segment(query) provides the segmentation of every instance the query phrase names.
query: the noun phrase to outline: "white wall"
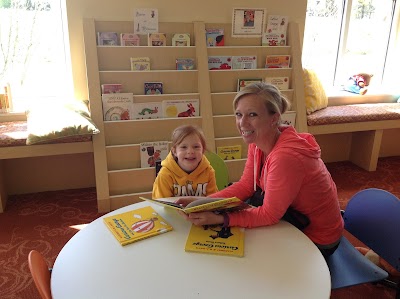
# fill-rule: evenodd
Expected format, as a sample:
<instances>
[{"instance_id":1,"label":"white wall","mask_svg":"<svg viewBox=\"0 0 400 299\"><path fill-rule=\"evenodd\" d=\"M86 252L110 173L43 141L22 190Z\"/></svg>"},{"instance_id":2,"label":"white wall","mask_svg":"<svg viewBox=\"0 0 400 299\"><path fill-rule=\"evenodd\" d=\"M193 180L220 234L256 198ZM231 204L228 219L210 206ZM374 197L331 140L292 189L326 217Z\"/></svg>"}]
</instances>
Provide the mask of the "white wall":
<instances>
[{"instance_id":1,"label":"white wall","mask_svg":"<svg viewBox=\"0 0 400 299\"><path fill-rule=\"evenodd\" d=\"M87 99L88 95L87 90L82 27L82 18L92 18L102 20L133 20L133 14L134 8L158 8L160 22L183 22L202 21L210 23L231 23L232 19L232 9L236 7L259 8L265 8L268 14L273 14L288 15L291 21L298 23L300 28L301 42L303 37L307 0L281 0L277 1L269 0L262 1L258 0L237 1L223 0L188 0L184 1L176 0L114 0L110 1L102 0L67 0L67 14L69 30L73 77L74 77L75 97L79 99Z\"/></svg>"}]
</instances>

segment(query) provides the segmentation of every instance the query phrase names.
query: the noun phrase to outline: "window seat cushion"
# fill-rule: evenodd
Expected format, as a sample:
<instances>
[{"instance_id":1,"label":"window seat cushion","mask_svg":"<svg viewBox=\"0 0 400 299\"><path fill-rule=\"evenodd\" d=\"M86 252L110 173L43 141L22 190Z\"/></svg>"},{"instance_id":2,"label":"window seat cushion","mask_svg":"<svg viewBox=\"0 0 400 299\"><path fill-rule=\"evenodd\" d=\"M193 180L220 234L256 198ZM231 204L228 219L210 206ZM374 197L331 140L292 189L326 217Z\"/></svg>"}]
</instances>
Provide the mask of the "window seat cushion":
<instances>
[{"instance_id":1,"label":"window seat cushion","mask_svg":"<svg viewBox=\"0 0 400 299\"><path fill-rule=\"evenodd\" d=\"M363 122L387 120L395 120L400 119L400 103L375 103L373 104L359 104L336 106L329 106L323 109L314 112L307 116L307 125L312 126L345 123Z\"/></svg>"},{"instance_id":2,"label":"window seat cushion","mask_svg":"<svg viewBox=\"0 0 400 299\"><path fill-rule=\"evenodd\" d=\"M27 121L13 121L11 122L0 122L0 147L25 146L29 134L27 127ZM90 135L78 135L72 136L56 140L49 140L45 143L60 143L81 142L90 141L93 137Z\"/></svg>"},{"instance_id":3,"label":"window seat cushion","mask_svg":"<svg viewBox=\"0 0 400 299\"><path fill-rule=\"evenodd\" d=\"M13 121L11 122L0 122L0 147L21 146L26 145L26 140L28 135L27 128L27 121Z\"/></svg>"}]
</instances>

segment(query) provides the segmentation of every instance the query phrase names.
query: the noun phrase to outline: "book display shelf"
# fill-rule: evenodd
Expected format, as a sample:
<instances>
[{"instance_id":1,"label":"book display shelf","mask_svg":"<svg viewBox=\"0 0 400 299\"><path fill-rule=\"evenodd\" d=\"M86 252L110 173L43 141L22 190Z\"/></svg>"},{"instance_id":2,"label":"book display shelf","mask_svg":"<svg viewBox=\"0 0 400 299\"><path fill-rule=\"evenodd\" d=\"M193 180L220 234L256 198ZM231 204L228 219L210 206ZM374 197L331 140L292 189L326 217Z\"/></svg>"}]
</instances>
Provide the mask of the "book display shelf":
<instances>
[{"instance_id":1,"label":"book display shelf","mask_svg":"<svg viewBox=\"0 0 400 299\"><path fill-rule=\"evenodd\" d=\"M261 46L261 38L234 38L230 36L231 24L211 24L202 22L184 23L159 23L159 31L167 34L167 46L147 46L147 36L141 36L141 46L130 47L120 46L97 46L96 39L96 32L133 32L133 21L99 21L92 19L84 19L84 38L88 86L93 120L99 128L101 133L94 136L93 140L98 208L99 212L106 212L140 201L139 197L151 197L152 186L156 176L155 168L141 168L140 143L155 141L169 141L173 129L182 124L193 124L202 127L206 137L208 150L215 152L217 146L242 145L242 159L226 161L229 171L230 181L237 181L242 173L247 153L247 149L236 129L232 105L232 101L236 93L238 78L290 77L290 89L282 91L292 102L292 110L297 112L296 128L300 131L306 131L306 126L299 32L297 23L290 23L288 31L288 46ZM101 96L101 84L120 83L123 87L123 92L133 93L135 103L157 102L167 100L199 99L200 109L200 116L196 117L111 121L104 121L103 116ZM257 69L208 70L208 56L242 56L245 55L257 55ZM206 47L205 28L223 28L225 33L225 47ZM267 55L291 55L291 67L284 69L266 69L264 66ZM130 57L151 57L151 71L131 71ZM144 82L162 82L164 91L162 95L144 95ZM174 33L190 33L191 45L186 47L171 46ZM176 58L193 58L195 62L195 70L176 70Z\"/></svg>"}]
</instances>

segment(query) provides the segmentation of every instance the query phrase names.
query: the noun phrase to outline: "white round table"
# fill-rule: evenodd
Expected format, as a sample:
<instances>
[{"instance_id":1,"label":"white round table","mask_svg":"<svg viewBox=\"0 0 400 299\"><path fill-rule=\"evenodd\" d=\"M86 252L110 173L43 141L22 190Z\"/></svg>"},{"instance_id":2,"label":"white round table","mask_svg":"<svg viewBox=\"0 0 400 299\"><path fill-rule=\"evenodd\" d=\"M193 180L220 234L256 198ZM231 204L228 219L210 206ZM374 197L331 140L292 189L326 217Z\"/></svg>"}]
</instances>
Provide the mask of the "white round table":
<instances>
[{"instance_id":1,"label":"white round table","mask_svg":"<svg viewBox=\"0 0 400 299\"><path fill-rule=\"evenodd\" d=\"M123 212L150 205L174 227L173 231L124 246L119 244L100 218L95 220L75 235L62 249L55 262L52 273L51 282L53 299L128 298L169 298L173 299L208 298L250 299L255 298L294 298L298 299L329 298L331 287L329 270L323 257L317 248L304 234L288 223L283 221L273 226L245 230L245 256L241 258L225 256L184 252L184 247L191 224L185 220L175 211L145 202L141 202L114 211L104 216Z\"/></svg>"}]
</instances>

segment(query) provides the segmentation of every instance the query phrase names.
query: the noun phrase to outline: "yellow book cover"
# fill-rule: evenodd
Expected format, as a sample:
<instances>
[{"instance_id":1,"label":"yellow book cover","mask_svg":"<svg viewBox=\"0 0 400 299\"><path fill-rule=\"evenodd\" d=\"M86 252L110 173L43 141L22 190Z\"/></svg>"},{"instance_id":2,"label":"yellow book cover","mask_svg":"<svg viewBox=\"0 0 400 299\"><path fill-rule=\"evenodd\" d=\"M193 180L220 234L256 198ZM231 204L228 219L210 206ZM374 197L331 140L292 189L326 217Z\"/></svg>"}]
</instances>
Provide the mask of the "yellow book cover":
<instances>
[{"instance_id":1,"label":"yellow book cover","mask_svg":"<svg viewBox=\"0 0 400 299\"><path fill-rule=\"evenodd\" d=\"M122 246L147 238L161 234L173 230L172 226L165 221L151 206L145 207L126 212L103 218L105 225L107 226L114 236Z\"/></svg>"},{"instance_id":2,"label":"yellow book cover","mask_svg":"<svg viewBox=\"0 0 400 299\"><path fill-rule=\"evenodd\" d=\"M188 214L193 212L214 211L229 211L245 209L252 206L242 201L238 197L224 198L195 197L191 197L196 199L185 207L182 206L174 202L178 198L153 199L138 197L143 200L149 201L158 205L182 211Z\"/></svg>"},{"instance_id":3,"label":"yellow book cover","mask_svg":"<svg viewBox=\"0 0 400 299\"><path fill-rule=\"evenodd\" d=\"M192 224L185 246L185 251L190 252L206 253L211 254L226 255L240 257L244 257L244 228L234 227L210 226L196 226Z\"/></svg>"},{"instance_id":4,"label":"yellow book cover","mask_svg":"<svg viewBox=\"0 0 400 299\"><path fill-rule=\"evenodd\" d=\"M230 146L225 146L217 147L217 154L224 160L228 160L241 159L241 145L234 145Z\"/></svg>"}]
</instances>

